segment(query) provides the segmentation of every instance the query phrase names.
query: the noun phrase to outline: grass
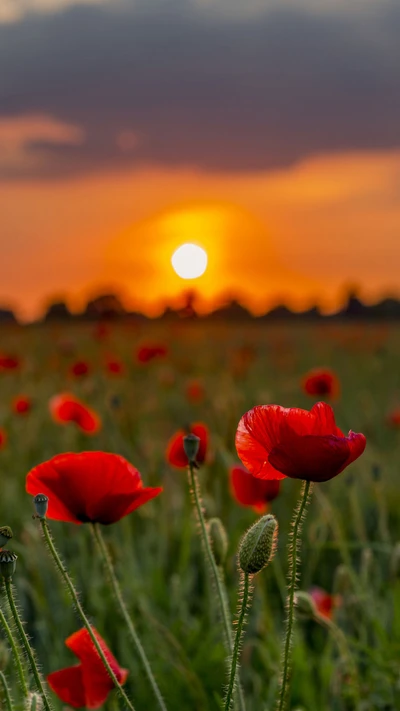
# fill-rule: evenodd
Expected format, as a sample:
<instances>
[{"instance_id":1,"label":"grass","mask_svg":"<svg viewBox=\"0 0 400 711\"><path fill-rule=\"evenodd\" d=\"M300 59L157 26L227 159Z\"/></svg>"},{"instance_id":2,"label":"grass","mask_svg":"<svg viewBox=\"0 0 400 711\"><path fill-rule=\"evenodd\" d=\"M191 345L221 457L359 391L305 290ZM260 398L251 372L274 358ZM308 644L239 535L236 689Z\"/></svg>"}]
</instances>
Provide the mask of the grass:
<instances>
[{"instance_id":1,"label":"grass","mask_svg":"<svg viewBox=\"0 0 400 711\"><path fill-rule=\"evenodd\" d=\"M63 451L103 450L122 454L138 468L146 485L163 485L164 494L118 523L103 529L123 593L169 710L220 710L226 679L225 652L215 604L196 529L185 472L172 469L164 459L168 438L182 425L201 420L211 429L209 461L198 471L207 517L219 516L228 532L229 550L224 572L229 592L231 610L236 611L238 582L236 551L241 535L258 518L252 510L242 508L230 497L228 467L237 462L233 438L240 415L256 404L272 403L309 408L314 402L301 391L301 375L312 367L324 365L334 368L341 381L342 395L334 405L338 426L366 434L368 445L364 455L336 479L316 487L303 532L301 590L317 585L342 597L333 619L346 638L359 677L359 702L352 697L345 656L333 631L309 619L296 622L290 706L293 711L391 711L400 708L400 548L400 490L398 484L400 432L387 427L385 417L400 396L400 328L396 326L208 326L183 322L177 326L113 325L105 341L94 340L92 326L2 328L1 351L19 353L23 362L19 373L0 373L0 425L8 434L7 446L0 452L0 525L11 525L15 536L10 547L19 555L14 582L28 631L44 674L76 662L63 640L81 626L41 540L39 523L32 519L32 503L23 486L30 467ZM271 566L255 578L254 601L245 632L241 664L241 677L248 711L273 710L279 681L286 587L286 550L289 526L301 483L287 479L271 508L279 522L278 552ZM51 522L52 533L79 590L85 610L119 661L130 673L125 687L137 710L154 708L154 701L139 659L132 649L107 584L101 560L93 554L93 540L88 527ZM50 396L69 390L100 412L103 429L91 438L73 427L52 423L47 407ZM170 348L167 358L140 366L133 357L140 342L161 341ZM11 412L10 400L19 393L33 397L33 411L21 418ZM205 400L198 404L188 403L184 388L193 377L204 383ZM92 374L79 379L69 376L69 364L82 357L92 364ZM106 355L117 355L127 367L123 376L109 376L104 369ZM13 700L19 695L11 660L5 670ZM112 694L105 707L117 708L117 697ZM63 704L52 694L57 709Z\"/></svg>"}]
</instances>

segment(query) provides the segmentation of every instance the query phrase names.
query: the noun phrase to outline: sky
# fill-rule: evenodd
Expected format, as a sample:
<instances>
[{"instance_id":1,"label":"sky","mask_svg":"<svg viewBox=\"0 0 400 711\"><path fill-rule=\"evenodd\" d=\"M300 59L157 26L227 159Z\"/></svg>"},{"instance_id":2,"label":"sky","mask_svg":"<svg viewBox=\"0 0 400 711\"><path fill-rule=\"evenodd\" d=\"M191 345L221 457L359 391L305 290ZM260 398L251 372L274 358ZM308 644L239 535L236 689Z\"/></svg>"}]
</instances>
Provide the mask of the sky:
<instances>
[{"instance_id":1,"label":"sky","mask_svg":"<svg viewBox=\"0 0 400 711\"><path fill-rule=\"evenodd\" d=\"M400 0L179 0L0 0L0 306L12 306L24 320L39 316L51 299L65 298L73 309L81 309L87 297L114 290L128 306L155 313L189 286L195 288L204 311L233 294L258 314L280 301L300 310L316 302L327 311L338 307L348 289L356 284L366 301L388 294L400 296ZM209 265L205 275L189 284L174 274L170 261L174 248L191 241L207 250Z\"/></svg>"}]
</instances>

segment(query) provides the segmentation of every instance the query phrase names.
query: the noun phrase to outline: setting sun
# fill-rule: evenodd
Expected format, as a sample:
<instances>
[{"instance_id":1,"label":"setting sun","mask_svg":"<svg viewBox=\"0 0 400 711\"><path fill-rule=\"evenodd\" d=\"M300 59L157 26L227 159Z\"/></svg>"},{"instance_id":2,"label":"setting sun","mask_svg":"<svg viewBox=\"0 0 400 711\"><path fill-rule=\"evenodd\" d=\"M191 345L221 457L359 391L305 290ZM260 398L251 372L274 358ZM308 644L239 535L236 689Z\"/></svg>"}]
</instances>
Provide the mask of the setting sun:
<instances>
[{"instance_id":1,"label":"setting sun","mask_svg":"<svg viewBox=\"0 0 400 711\"><path fill-rule=\"evenodd\" d=\"M191 243L187 243L180 246L173 254L171 260L173 268L177 275L184 279L194 279L203 275L206 270L208 258L206 251L197 245Z\"/></svg>"}]
</instances>

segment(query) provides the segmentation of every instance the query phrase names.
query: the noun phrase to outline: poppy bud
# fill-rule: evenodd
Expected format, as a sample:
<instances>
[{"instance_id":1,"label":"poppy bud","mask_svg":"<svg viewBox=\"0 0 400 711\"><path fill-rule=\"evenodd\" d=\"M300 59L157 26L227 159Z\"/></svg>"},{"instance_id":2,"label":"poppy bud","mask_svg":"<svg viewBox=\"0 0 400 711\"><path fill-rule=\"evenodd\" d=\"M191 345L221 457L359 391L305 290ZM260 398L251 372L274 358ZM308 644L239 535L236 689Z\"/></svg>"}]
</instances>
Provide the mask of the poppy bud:
<instances>
[{"instance_id":1,"label":"poppy bud","mask_svg":"<svg viewBox=\"0 0 400 711\"><path fill-rule=\"evenodd\" d=\"M299 616L306 618L315 618L317 615L317 609L315 604L310 594L304 591L297 591L295 595L295 600L296 610Z\"/></svg>"},{"instance_id":2,"label":"poppy bud","mask_svg":"<svg viewBox=\"0 0 400 711\"><path fill-rule=\"evenodd\" d=\"M224 526L219 518L211 518L208 523L208 531L211 542L215 560L218 566L220 566L224 564L226 558L228 547L228 538Z\"/></svg>"},{"instance_id":3,"label":"poppy bud","mask_svg":"<svg viewBox=\"0 0 400 711\"><path fill-rule=\"evenodd\" d=\"M195 462L197 454L199 450L200 438L194 434L191 433L183 437L183 445L184 451L187 457L188 457L189 463Z\"/></svg>"},{"instance_id":4,"label":"poppy bud","mask_svg":"<svg viewBox=\"0 0 400 711\"><path fill-rule=\"evenodd\" d=\"M339 593L343 594L347 593L351 590L353 585L352 580L352 576L351 572L347 566L342 564L336 568L334 580L334 589Z\"/></svg>"},{"instance_id":5,"label":"poppy bud","mask_svg":"<svg viewBox=\"0 0 400 711\"><path fill-rule=\"evenodd\" d=\"M43 703L42 698L37 692L30 692L26 699L25 706L25 711L41 711L43 707Z\"/></svg>"},{"instance_id":6,"label":"poppy bud","mask_svg":"<svg viewBox=\"0 0 400 711\"><path fill-rule=\"evenodd\" d=\"M13 535L12 529L8 526L4 526L0 527L0 548L7 544L11 539Z\"/></svg>"},{"instance_id":7,"label":"poppy bud","mask_svg":"<svg viewBox=\"0 0 400 711\"><path fill-rule=\"evenodd\" d=\"M250 528L244 535L240 543L239 550L239 567L244 573L251 574L256 574L266 567L272 558L275 552L275 547L278 531L278 523L275 517L271 514L267 514L260 519L254 524Z\"/></svg>"},{"instance_id":8,"label":"poppy bud","mask_svg":"<svg viewBox=\"0 0 400 711\"><path fill-rule=\"evenodd\" d=\"M7 580L11 580L16 568L17 555L14 552L4 549L0 551L0 576Z\"/></svg>"},{"instance_id":9,"label":"poppy bud","mask_svg":"<svg viewBox=\"0 0 400 711\"><path fill-rule=\"evenodd\" d=\"M48 505L48 501L49 501L48 497L44 494L38 493L34 498L34 504L37 516L40 518L45 518L47 513Z\"/></svg>"}]
</instances>

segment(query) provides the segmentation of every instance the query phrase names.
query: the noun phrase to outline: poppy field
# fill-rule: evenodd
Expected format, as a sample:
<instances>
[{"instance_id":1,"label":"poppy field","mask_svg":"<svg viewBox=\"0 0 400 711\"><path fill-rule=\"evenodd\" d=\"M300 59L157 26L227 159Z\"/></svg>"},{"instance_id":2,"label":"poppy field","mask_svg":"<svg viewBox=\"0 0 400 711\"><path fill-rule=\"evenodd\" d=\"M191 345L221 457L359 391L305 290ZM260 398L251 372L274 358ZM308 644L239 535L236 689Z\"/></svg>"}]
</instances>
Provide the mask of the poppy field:
<instances>
[{"instance_id":1,"label":"poppy field","mask_svg":"<svg viewBox=\"0 0 400 711\"><path fill-rule=\"evenodd\" d=\"M400 502L398 475L400 463L400 328L394 324L238 325L184 321L170 324L109 323L2 328L0 346L0 705L8 711L27 709L98 708L160 711L237 709L241 711L394 711L400 708Z\"/></svg>"}]
</instances>

